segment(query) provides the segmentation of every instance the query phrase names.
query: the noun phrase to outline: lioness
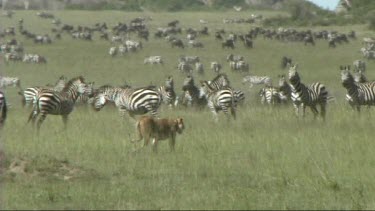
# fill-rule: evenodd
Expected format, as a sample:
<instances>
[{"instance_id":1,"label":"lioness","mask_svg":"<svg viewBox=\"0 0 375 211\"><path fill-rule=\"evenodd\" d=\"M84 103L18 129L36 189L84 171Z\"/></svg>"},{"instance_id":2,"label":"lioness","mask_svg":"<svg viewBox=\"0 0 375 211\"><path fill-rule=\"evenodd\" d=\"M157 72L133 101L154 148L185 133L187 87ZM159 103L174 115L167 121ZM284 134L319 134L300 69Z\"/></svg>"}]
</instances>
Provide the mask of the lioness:
<instances>
[{"instance_id":1,"label":"lioness","mask_svg":"<svg viewBox=\"0 0 375 211\"><path fill-rule=\"evenodd\" d=\"M136 129L138 132L138 139L132 142L138 142L144 139L144 145L142 146L147 146L151 137L153 140L153 151L157 153L157 147L158 141L163 140L169 138L169 142L170 150L174 152L174 148L176 136L176 132L181 134L184 129L184 123L182 118L172 119L156 119L150 116L144 116L139 119L136 125Z\"/></svg>"}]
</instances>

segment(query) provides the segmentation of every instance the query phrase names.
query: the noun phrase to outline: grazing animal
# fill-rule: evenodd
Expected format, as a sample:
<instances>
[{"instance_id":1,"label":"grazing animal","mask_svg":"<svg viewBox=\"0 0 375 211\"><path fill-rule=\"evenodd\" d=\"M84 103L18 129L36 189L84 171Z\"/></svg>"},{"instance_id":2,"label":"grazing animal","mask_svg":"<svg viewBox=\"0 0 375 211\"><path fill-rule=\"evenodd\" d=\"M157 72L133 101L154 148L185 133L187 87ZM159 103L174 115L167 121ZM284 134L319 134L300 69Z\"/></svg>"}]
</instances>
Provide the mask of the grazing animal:
<instances>
[{"instance_id":1,"label":"grazing animal","mask_svg":"<svg viewBox=\"0 0 375 211\"><path fill-rule=\"evenodd\" d=\"M258 76L252 75L248 75L242 78L242 84L248 83L251 85L248 87L252 88L254 86L252 85L257 85L264 84L270 86L272 85L272 79L268 76Z\"/></svg>"},{"instance_id":2,"label":"grazing animal","mask_svg":"<svg viewBox=\"0 0 375 211\"><path fill-rule=\"evenodd\" d=\"M185 127L184 123L183 118L169 119L164 118L160 119L156 119L152 117L148 116L142 116L136 125L136 130L138 134L138 139L132 142L138 142L144 139L144 146L148 145L150 139L153 139L152 146L154 152L157 152L157 148L158 142L162 140L169 139L170 151L174 151L176 137L177 133L181 135Z\"/></svg>"},{"instance_id":3,"label":"grazing animal","mask_svg":"<svg viewBox=\"0 0 375 211\"><path fill-rule=\"evenodd\" d=\"M200 97L200 92L198 87L196 85L195 87L194 79L192 76L188 75L185 79L183 83L183 88L182 86L183 93L180 100L182 101L182 105L189 107L194 106L202 107L206 105L207 103L207 101L204 97Z\"/></svg>"},{"instance_id":4,"label":"grazing animal","mask_svg":"<svg viewBox=\"0 0 375 211\"><path fill-rule=\"evenodd\" d=\"M192 74L193 68L189 63L185 62L180 62L177 67L178 70L182 73L184 73L188 75Z\"/></svg>"},{"instance_id":5,"label":"grazing animal","mask_svg":"<svg viewBox=\"0 0 375 211\"><path fill-rule=\"evenodd\" d=\"M340 66L341 74L341 78L343 87L347 90L346 99L352 108L358 110L356 111L360 112L360 106L365 105L369 106L374 105L375 105L375 83L373 82L359 83L355 82L354 78L350 72L350 67L348 66L342 67L344 66Z\"/></svg>"},{"instance_id":6,"label":"grazing animal","mask_svg":"<svg viewBox=\"0 0 375 211\"><path fill-rule=\"evenodd\" d=\"M32 111L29 116L28 122L32 121L33 125L34 125L37 118L40 114L37 124L37 133L39 134L40 129L41 125L47 116L48 114L55 115L61 115L64 125L64 129L66 129L68 120L68 116L73 110L76 101L79 95L81 95L85 93L89 95L92 94L92 90L87 88L87 87L82 76L81 76L70 79L64 88L61 92L57 92L50 90L41 90L35 98L35 105Z\"/></svg>"},{"instance_id":7,"label":"grazing animal","mask_svg":"<svg viewBox=\"0 0 375 211\"><path fill-rule=\"evenodd\" d=\"M202 63L200 62L196 62L195 65L195 70L198 74L203 75L204 73L204 67Z\"/></svg>"},{"instance_id":8,"label":"grazing animal","mask_svg":"<svg viewBox=\"0 0 375 211\"><path fill-rule=\"evenodd\" d=\"M230 39L228 39L223 42L222 43L222 48L229 48L234 49L235 48L234 44L234 40Z\"/></svg>"},{"instance_id":9,"label":"grazing animal","mask_svg":"<svg viewBox=\"0 0 375 211\"><path fill-rule=\"evenodd\" d=\"M144 59L144 64L163 64L163 61L161 56L151 56Z\"/></svg>"},{"instance_id":10,"label":"grazing animal","mask_svg":"<svg viewBox=\"0 0 375 211\"><path fill-rule=\"evenodd\" d=\"M5 123L7 116L7 106L6 99L4 94L0 89L0 116L1 114L0 119L0 129L2 129Z\"/></svg>"},{"instance_id":11,"label":"grazing animal","mask_svg":"<svg viewBox=\"0 0 375 211\"><path fill-rule=\"evenodd\" d=\"M19 78L17 77L4 77L0 76L0 88L4 88L8 86L11 86L21 88L21 82Z\"/></svg>"},{"instance_id":12,"label":"grazing animal","mask_svg":"<svg viewBox=\"0 0 375 211\"><path fill-rule=\"evenodd\" d=\"M231 114L234 119L236 119L236 112L235 110L236 104L233 90L232 89L228 87L217 90L211 86L210 85L207 81L201 81L200 96L201 97L205 97L207 100L207 105L213 114L214 116L214 120L218 122L218 118L217 113L222 110L228 117L228 110L230 109Z\"/></svg>"},{"instance_id":13,"label":"grazing animal","mask_svg":"<svg viewBox=\"0 0 375 211\"><path fill-rule=\"evenodd\" d=\"M368 82L368 80L366 76L365 76L363 71L361 70L357 71L354 71L354 81L358 83L363 83Z\"/></svg>"},{"instance_id":14,"label":"grazing animal","mask_svg":"<svg viewBox=\"0 0 375 211\"><path fill-rule=\"evenodd\" d=\"M300 112L299 112L302 107L302 115L304 118L306 106L309 106L314 115L315 119L319 113L316 107L318 105L320 105L320 114L324 121L325 118L326 110L326 106L328 98L328 93L324 85L320 82L316 82L308 86L302 83L299 75L297 71L298 64L294 64L296 65L291 66L289 70L289 80L291 88L291 97L296 114L298 117Z\"/></svg>"},{"instance_id":15,"label":"grazing animal","mask_svg":"<svg viewBox=\"0 0 375 211\"><path fill-rule=\"evenodd\" d=\"M355 60L353 63L354 71L358 71L361 70L363 72L367 71L366 70L366 62L359 60Z\"/></svg>"},{"instance_id":16,"label":"grazing animal","mask_svg":"<svg viewBox=\"0 0 375 211\"><path fill-rule=\"evenodd\" d=\"M102 109L108 101L110 102L114 102L116 106L119 110L121 116L124 116L127 112L133 120L136 115L142 115L150 112L155 118L157 115L157 111L161 104L163 98L162 98L161 94L157 91L155 87L136 88L126 87L122 88L118 87L104 86L99 88L97 93L94 99L94 109L98 111Z\"/></svg>"},{"instance_id":17,"label":"grazing animal","mask_svg":"<svg viewBox=\"0 0 375 211\"><path fill-rule=\"evenodd\" d=\"M210 68L212 68L210 69L216 73L220 73L221 68L222 70L222 65L219 63L215 61L213 62L211 62Z\"/></svg>"}]
</instances>

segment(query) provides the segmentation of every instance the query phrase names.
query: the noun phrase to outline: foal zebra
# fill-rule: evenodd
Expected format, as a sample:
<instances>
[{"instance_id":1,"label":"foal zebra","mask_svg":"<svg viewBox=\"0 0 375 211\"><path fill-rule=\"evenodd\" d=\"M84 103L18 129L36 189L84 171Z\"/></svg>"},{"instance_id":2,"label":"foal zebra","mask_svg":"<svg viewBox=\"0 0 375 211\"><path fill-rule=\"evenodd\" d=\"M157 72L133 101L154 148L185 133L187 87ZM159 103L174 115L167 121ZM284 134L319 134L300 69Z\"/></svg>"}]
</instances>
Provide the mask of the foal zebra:
<instances>
[{"instance_id":1,"label":"foal zebra","mask_svg":"<svg viewBox=\"0 0 375 211\"><path fill-rule=\"evenodd\" d=\"M319 104L321 108L320 114L324 121L325 118L326 110L326 106L328 98L328 93L324 85L318 82L313 83L309 86L304 85L301 81L300 77L297 71L297 64L290 67L289 72L289 78L291 89L291 97L295 111L297 116L299 116L299 111L302 107L302 115L304 118L306 106L309 106L313 113L315 119L319 113L315 105Z\"/></svg>"},{"instance_id":2,"label":"foal zebra","mask_svg":"<svg viewBox=\"0 0 375 211\"><path fill-rule=\"evenodd\" d=\"M7 117L7 108L6 99L4 94L0 89L0 116L1 114L0 119L0 129L2 128L4 124Z\"/></svg>"},{"instance_id":3,"label":"foal zebra","mask_svg":"<svg viewBox=\"0 0 375 211\"><path fill-rule=\"evenodd\" d=\"M349 69L351 69L347 66L344 67L340 66L341 74L341 78L343 87L347 89L346 99L349 103L352 108L355 109L355 107L359 113L360 111L360 106L365 105L369 106L374 105L375 105L375 83L373 82L359 83L355 82L354 78L350 72Z\"/></svg>"},{"instance_id":4,"label":"foal zebra","mask_svg":"<svg viewBox=\"0 0 375 211\"><path fill-rule=\"evenodd\" d=\"M73 110L76 101L79 95L84 94L92 94L92 90L87 88L87 87L82 76L80 76L70 80L61 92L57 92L52 90L47 90L45 89L41 90L35 98L35 104L33 110L29 116L28 122L32 121L33 125L34 125L37 118L40 113L40 116L37 123L37 133L39 134L41 124L42 124L48 114L55 115L61 115L64 125L65 130L67 126L68 116Z\"/></svg>"},{"instance_id":5,"label":"foal zebra","mask_svg":"<svg viewBox=\"0 0 375 211\"><path fill-rule=\"evenodd\" d=\"M150 112L154 117L157 117L157 110L160 106L162 101L162 97L160 93L153 87L137 88L123 87L125 88L106 86L100 88L94 99L94 108L98 111L102 109L107 102L107 101L114 102L116 106L119 110L121 116L123 116L127 113L134 119L134 115L140 115L145 114Z\"/></svg>"},{"instance_id":6,"label":"foal zebra","mask_svg":"<svg viewBox=\"0 0 375 211\"><path fill-rule=\"evenodd\" d=\"M221 90L215 90L215 88L211 87L209 83L206 81L201 81L200 97L205 97L207 100L207 104L214 116L215 121L219 121L218 120L217 112L221 110L228 116L228 109L230 109L231 114L234 119L236 119L236 113L235 108L236 106L234 94L232 89L228 87L220 89Z\"/></svg>"}]
</instances>

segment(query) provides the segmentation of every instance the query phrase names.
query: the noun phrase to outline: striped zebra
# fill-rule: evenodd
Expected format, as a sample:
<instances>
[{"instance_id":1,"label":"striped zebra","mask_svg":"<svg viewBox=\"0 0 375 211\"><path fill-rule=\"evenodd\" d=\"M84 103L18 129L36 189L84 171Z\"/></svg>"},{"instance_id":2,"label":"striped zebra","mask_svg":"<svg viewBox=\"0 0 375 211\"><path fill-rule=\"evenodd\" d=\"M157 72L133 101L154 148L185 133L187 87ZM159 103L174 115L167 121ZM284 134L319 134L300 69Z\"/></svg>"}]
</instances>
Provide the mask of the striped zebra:
<instances>
[{"instance_id":1,"label":"striped zebra","mask_svg":"<svg viewBox=\"0 0 375 211\"><path fill-rule=\"evenodd\" d=\"M272 85L272 79L268 76L262 76L248 75L242 78L242 84L248 83L250 84L249 88L251 88L254 86L252 85L257 85L264 84L270 86Z\"/></svg>"},{"instance_id":2,"label":"striped zebra","mask_svg":"<svg viewBox=\"0 0 375 211\"><path fill-rule=\"evenodd\" d=\"M93 98L93 94L84 93L80 95L79 95L75 103L75 106L83 106L87 105L85 106L92 104L94 99ZM87 83L87 88L91 90L94 90L94 82L91 82Z\"/></svg>"},{"instance_id":3,"label":"striped zebra","mask_svg":"<svg viewBox=\"0 0 375 211\"><path fill-rule=\"evenodd\" d=\"M183 93L181 97L180 96L181 104L185 106L190 107L194 106L201 107L205 106L207 103L207 102L206 98L202 97L200 97L200 93L199 88L195 85L194 78L190 75L186 77L183 83L183 88L182 86Z\"/></svg>"},{"instance_id":4,"label":"striped zebra","mask_svg":"<svg viewBox=\"0 0 375 211\"><path fill-rule=\"evenodd\" d=\"M51 90L57 92L61 92L63 89L65 87L67 78L65 76L61 76L55 84L54 86L49 84L46 85L46 87L38 86L26 88L25 90L18 92L18 94L22 96L22 105L23 107L27 106L28 107L34 103L35 96L39 95L37 94L43 90Z\"/></svg>"},{"instance_id":5,"label":"striped zebra","mask_svg":"<svg viewBox=\"0 0 375 211\"><path fill-rule=\"evenodd\" d=\"M55 115L61 115L64 125L64 129L67 129L68 116L73 110L76 101L79 95L84 94L91 94L92 90L87 87L82 76L81 76L70 79L62 91L58 92L51 90L41 90L35 98L35 105L32 111L29 116L28 122L32 121L33 125L34 125L37 118L39 117L37 124L37 134L39 135L41 125L47 116L48 114Z\"/></svg>"},{"instance_id":6,"label":"striped zebra","mask_svg":"<svg viewBox=\"0 0 375 211\"><path fill-rule=\"evenodd\" d=\"M94 103L93 103L95 110L99 111L104 107L107 102L114 102L116 106L119 110L121 116L124 116L127 112L134 120L136 115L142 115L150 112L154 117L157 117L157 111L160 106L162 102L162 97L160 93L153 86L141 88L121 87L117 87L105 86L100 88L94 99Z\"/></svg>"},{"instance_id":7,"label":"striped zebra","mask_svg":"<svg viewBox=\"0 0 375 211\"><path fill-rule=\"evenodd\" d=\"M291 88L287 81L287 80L284 74L282 75L278 75L279 79L279 83L278 90L280 99L282 103L287 103L291 97Z\"/></svg>"},{"instance_id":8,"label":"striped zebra","mask_svg":"<svg viewBox=\"0 0 375 211\"><path fill-rule=\"evenodd\" d=\"M161 94L163 102L169 106L171 107L175 106L176 102L176 94L174 90L174 84L173 77L171 76L169 76L166 78L165 85L157 87L157 91Z\"/></svg>"},{"instance_id":9,"label":"striped zebra","mask_svg":"<svg viewBox=\"0 0 375 211\"><path fill-rule=\"evenodd\" d=\"M356 111L360 112L360 106L365 105L369 106L374 105L375 105L375 83L373 82L359 83L355 82L353 75L350 73L350 69L348 65L344 67L340 66L341 74L341 78L343 87L347 89L346 99L352 108L358 110Z\"/></svg>"},{"instance_id":10,"label":"striped zebra","mask_svg":"<svg viewBox=\"0 0 375 211\"><path fill-rule=\"evenodd\" d=\"M234 119L236 119L236 113L235 109L236 105L233 91L231 88L227 87L220 90L216 90L212 87L210 85L207 81L201 81L200 97L205 97L207 100L207 104L209 108L214 115L215 122L219 120L217 115L218 111L222 110L227 116L229 115L228 110L230 110L231 114Z\"/></svg>"},{"instance_id":11,"label":"striped zebra","mask_svg":"<svg viewBox=\"0 0 375 211\"><path fill-rule=\"evenodd\" d=\"M4 94L0 89L0 115L1 113L0 120L0 129L3 128L4 125L7 117L7 106L6 99Z\"/></svg>"},{"instance_id":12,"label":"striped zebra","mask_svg":"<svg viewBox=\"0 0 375 211\"><path fill-rule=\"evenodd\" d=\"M357 71L361 70L363 72L367 71L366 70L366 62L361 60L355 60L353 63L354 70Z\"/></svg>"},{"instance_id":13,"label":"striped zebra","mask_svg":"<svg viewBox=\"0 0 375 211\"><path fill-rule=\"evenodd\" d=\"M368 82L368 80L366 76L365 76L363 71L361 70L357 70L359 71L354 70L354 81L358 83L363 83Z\"/></svg>"},{"instance_id":14,"label":"striped zebra","mask_svg":"<svg viewBox=\"0 0 375 211\"><path fill-rule=\"evenodd\" d=\"M302 107L302 115L304 118L306 106L309 106L313 113L315 119L319 113L316 106L319 104L321 109L320 114L324 121L325 118L326 110L326 106L328 99L328 93L324 85L318 82L313 83L309 86L304 85L301 81L300 77L297 71L298 64L294 64L296 65L291 66L289 70L289 80L291 88L291 97L296 114L298 117L300 112L299 112Z\"/></svg>"},{"instance_id":15,"label":"striped zebra","mask_svg":"<svg viewBox=\"0 0 375 211\"><path fill-rule=\"evenodd\" d=\"M230 87L230 82L227 75L224 73L220 73L222 74L218 74L213 80L209 81L207 81L210 86L216 90L219 90L225 87Z\"/></svg>"},{"instance_id":16,"label":"striped zebra","mask_svg":"<svg viewBox=\"0 0 375 211\"><path fill-rule=\"evenodd\" d=\"M275 87L271 86L267 86L265 87L264 87L260 90L259 95L261 99L261 104L265 104L266 103L270 105L280 104L281 102L280 94L278 89Z\"/></svg>"},{"instance_id":17,"label":"striped zebra","mask_svg":"<svg viewBox=\"0 0 375 211\"><path fill-rule=\"evenodd\" d=\"M213 80L209 81L207 81L210 86L214 89L216 90L220 90L225 88L230 87L230 82L226 74L222 73L223 74L218 74ZM236 105L239 103L243 103L245 99L245 95L243 91L239 90L233 90L234 96L234 101Z\"/></svg>"},{"instance_id":18,"label":"striped zebra","mask_svg":"<svg viewBox=\"0 0 375 211\"><path fill-rule=\"evenodd\" d=\"M234 90L233 92L235 105L237 106L238 105L242 105L245 100L245 93L243 91L239 90Z\"/></svg>"},{"instance_id":19,"label":"striped zebra","mask_svg":"<svg viewBox=\"0 0 375 211\"><path fill-rule=\"evenodd\" d=\"M4 88L8 86L11 86L21 88L21 82L19 78L17 77L6 77L0 76L0 88Z\"/></svg>"}]
</instances>

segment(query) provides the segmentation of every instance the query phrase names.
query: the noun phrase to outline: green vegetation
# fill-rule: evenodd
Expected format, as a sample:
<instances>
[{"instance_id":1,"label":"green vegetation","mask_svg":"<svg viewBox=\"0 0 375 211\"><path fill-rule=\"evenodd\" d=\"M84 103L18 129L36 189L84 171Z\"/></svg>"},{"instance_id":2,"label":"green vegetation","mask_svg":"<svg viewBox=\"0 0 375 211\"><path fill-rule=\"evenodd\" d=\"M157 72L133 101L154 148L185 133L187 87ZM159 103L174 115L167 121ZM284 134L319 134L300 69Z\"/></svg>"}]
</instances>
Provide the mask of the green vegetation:
<instances>
[{"instance_id":1,"label":"green vegetation","mask_svg":"<svg viewBox=\"0 0 375 211\"><path fill-rule=\"evenodd\" d=\"M223 12L219 13L191 12L168 13L105 11L55 11L55 15L65 23L86 26L106 22L111 27L120 20L128 21L135 17L150 16L154 19L147 22L152 34L159 27L178 17L183 27L200 28L199 19L207 19L210 36L198 38L206 45L204 49L173 49L163 39L157 40L152 36L141 51L112 59L107 53L111 43L101 40L96 33L93 42L74 40L64 33L62 40L54 42L50 45L37 45L16 35L17 39L22 40L26 53L36 53L46 56L48 63L44 65L16 63L1 66L3 75L20 77L23 88L55 82L61 74L71 77L83 74L87 81L95 81L96 87L104 84L121 85L126 81L135 87L151 84L162 84L168 74L174 74L176 91L180 93L183 77L175 68L179 55L196 55L200 57L206 69L205 77L196 77L196 84L201 79L211 79L215 76L208 68L210 62L216 60L221 62L234 87L246 91L246 104L238 109L238 120L226 122L224 115L220 113L220 122L215 124L210 111L206 108L201 111L179 108L171 110L164 106L160 110L160 117L176 117L181 116L185 119L186 129L182 135L177 137L176 152L170 154L167 142L160 143L158 155L151 154L151 148L140 149L129 142L135 137L134 122L129 118L121 119L116 109L109 106L98 112L80 107L71 113L67 132L63 132L63 124L60 117L49 115L43 125L39 139L31 126L25 124L31 109L21 107L17 89L10 87L5 90L11 105L8 122L1 134L1 144L6 152L5 171L0 177L0 209L11 209L375 209L375 186L373 181L375 156L373 109L363 108L362 115L358 116L345 101L345 91L340 82L339 65L351 64L353 60L363 58L358 50L362 45L361 38L372 34L365 25L313 27L313 31L327 29L346 33L355 29L359 38L334 49L328 48L327 41L317 41L316 46L305 46L301 43L288 43L258 39L254 40L254 49L249 50L237 42L235 50L223 50L213 36L213 31L218 28L236 32L247 32L252 26L248 24L222 24L222 18L247 17L247 12ZM242 75L230 71L225 59L228 53L241 54L251 65L251 73L257 75L270 75L277 85L277 75L287 73L279 67L282 55L290 56L299 64L302 80L307 84L317 81L323 82L336 100L328 105L327 122L313 121L311 112L307 109L306 119L297 120L291 105L273 108L260 105L257 93L261 87L255 86L251 89L241 83ZM26 29L39 34L49 33L52 26L49 20L41 19L32 11L17 11L12 19L1 18L0 23L3 27L14 25L23 17ZM166 63L162 66L143 65L143 58L151 55L161 55ZM374 62L368 61L368 79L375 79ZM258 12L266 17L278 16L280 12Z\"/></svg>"}]
</instances>

